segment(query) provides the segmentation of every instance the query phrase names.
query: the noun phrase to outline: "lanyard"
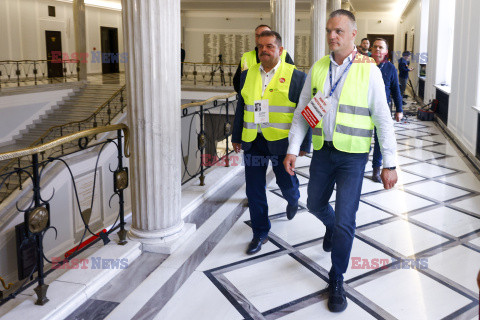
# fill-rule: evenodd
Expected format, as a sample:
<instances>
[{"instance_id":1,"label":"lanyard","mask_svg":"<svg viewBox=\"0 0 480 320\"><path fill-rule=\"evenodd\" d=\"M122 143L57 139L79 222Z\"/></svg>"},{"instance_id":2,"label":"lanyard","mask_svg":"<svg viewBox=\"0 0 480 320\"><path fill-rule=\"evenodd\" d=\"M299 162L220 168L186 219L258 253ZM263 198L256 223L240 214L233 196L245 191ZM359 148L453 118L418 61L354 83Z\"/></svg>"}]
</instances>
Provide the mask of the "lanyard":
<instances>
[{"instance_id":1,"label":"lanyard","mask_svg":"<svg viewBox=\"0 0 480 320\"><path fill-rule=\"evenodd\" d=\"M381 71L385 65L385 62L383 62L378 66Z\"/></svg>"},{"instance_id":2,"label":"lanyard","mask_svg":"<svg viewBox=\"0 0 480 320\"><path fill-rule=\"evenodd\" d=\"M331 63L332 65L331 61L329 67L329 71L330 85L331 89L330 93L328 97L331 97L345 73L348 71L352 64L356 56L356 53L344 71L335 84L335 85L332 86L333 81L332 78L332 70Z\"/></svg>"}]
</instances>

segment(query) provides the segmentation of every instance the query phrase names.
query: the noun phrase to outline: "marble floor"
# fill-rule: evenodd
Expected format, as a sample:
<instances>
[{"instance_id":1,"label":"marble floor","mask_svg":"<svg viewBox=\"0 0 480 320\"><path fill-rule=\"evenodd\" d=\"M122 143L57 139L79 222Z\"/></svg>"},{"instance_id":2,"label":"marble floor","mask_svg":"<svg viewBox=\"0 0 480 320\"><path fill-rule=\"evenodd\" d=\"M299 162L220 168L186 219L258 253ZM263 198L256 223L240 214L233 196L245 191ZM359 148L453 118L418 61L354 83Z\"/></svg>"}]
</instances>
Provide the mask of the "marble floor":
<instances>
[{"instance_id":1,"label":"marble floor","mask_svg":"<svg viewBox=\"0 0 480 320\"><path fill-rule=\"evenodd\" d=\"M330 313L327 308L327 289L328 271L331 265L330 254L321 250L325 226L305 209L306 189L309 179L308 168L311 157L300 157L297 164L301 193L299 214L290 222L285 216L286 201L282 197L271 171L269 171L267 191L272 228L267 242L259 253L249 257L244 251L251 237L248 207L244 198L245 187L239 174L235 188L223 194L225 200L217 199L207 207L204 219L189 219L198 222L196 234L171 256L159 258L146 253L139 258L135 273L139 275L131 282L129 291L123 294L111 295L106 288L77 310L69 319L198 319L219 320L234 319L479 319L479 294L476 279L480 266L480 188L479 173L434 122L420 122L410 118L409 121L395 124L398 146L399 182L393 190L384 190L382 185L371 181L371 162L367 165L357 219L356 233L349 266L345 276L345 288L349 305L344 313L336 314ZM335 192L330 201L335 206ZM140 286L138 278L145 279Z\"/></svg>"}]
</instances>

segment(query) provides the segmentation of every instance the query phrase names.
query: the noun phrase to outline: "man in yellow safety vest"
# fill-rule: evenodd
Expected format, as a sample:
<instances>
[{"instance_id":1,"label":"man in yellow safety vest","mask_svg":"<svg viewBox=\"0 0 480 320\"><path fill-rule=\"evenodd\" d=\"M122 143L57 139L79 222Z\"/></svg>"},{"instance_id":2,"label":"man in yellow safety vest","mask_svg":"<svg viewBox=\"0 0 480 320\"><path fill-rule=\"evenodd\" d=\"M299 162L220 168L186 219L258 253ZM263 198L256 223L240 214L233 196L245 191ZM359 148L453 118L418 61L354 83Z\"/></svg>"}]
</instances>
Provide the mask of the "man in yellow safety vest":
<instances>
[{"instance_id":1,"label":"man in yellow safety vest","mask_svg":"<svg viewBox=\"0 0 480 320\"><path fill-rule=\"evenodd\" d=\"M266 174L269 163L271 161L277 184L288 203L286 210L287 219L292 219L298 210L299 188L299 181L295 175L290 176L285 170L283 163L288 146L288 134L300 92L305 80L305 74L295 69L293 65L284 62L280 59L283 49L280 35L273 31L265 31L259 36L258 45L258 52L261 63L252 66L241 74L241 91L236 110L232 136L232 143L236 152L244 149L244 156L246 191L249 205L253 238L247 249L247 254L253 254L260 251L262 244L267 242L270 225L266 192ZM301 156L310 151L311 134L307 133L304 137L300 152Z\"/></svg>"},{"instance_id":2,"label":"man in yellow safety vest","mask_svg":"<svg viewBox=\"0 0 480 320\"><path fill-rule=\"evenodd\" d=\"M294 174L295 162L299 147L309 127L302 114L304 108L314 96L326 100L324 117L317 123L309 118L309 122L315 125L312 138L314 151L310 166L310 175L307 205L308 210L324 223L326 231L323 241L323 250L331 253L332 266L329 272L329 292L328 309L333 312L341 312L348 306L343 286L343 275L347 270L356 227L355 223L356 213L358 209L365 168L368 158L374 126L377 130L382 154L384 158L384 165L381 175L385 190L392 188L397 180L395 165L396 142L390 113L385 94L385 88L381 73L374 60L357 52L354 42L357 31L355 16L351 12L340 9L331 13L326 28L328 42L331 54L320 59L312 67L307 76L299 101L300 107L296 109L289 136L289 148L284 163L287 172ZM329 201L334 189L336 184L335 211ZM305 115L309 110L305 108Z\"/></svg>"}]
</instances>

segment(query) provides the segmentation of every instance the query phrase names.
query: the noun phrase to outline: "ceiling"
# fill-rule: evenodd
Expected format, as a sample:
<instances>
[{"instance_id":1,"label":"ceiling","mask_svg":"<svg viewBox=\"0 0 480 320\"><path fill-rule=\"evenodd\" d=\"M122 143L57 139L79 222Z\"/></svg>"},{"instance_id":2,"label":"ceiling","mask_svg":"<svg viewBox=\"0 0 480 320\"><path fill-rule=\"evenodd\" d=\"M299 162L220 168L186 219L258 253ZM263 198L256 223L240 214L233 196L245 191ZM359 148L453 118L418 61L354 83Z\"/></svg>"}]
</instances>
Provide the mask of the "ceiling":
<instances>
[{"instance_id":1,"label":"ceiling","mask_svg":"<svg viewBox=\"0 0 480 320\"><path fill-rule=\"evenodd\" d=\"M356 12L397 12L404 9L408 1L409 0L349 0L352 6Z\"/></svg>"},{"instance_id":2,"label":"ceiling","mask_svg":"<svg viewBox=\"0 0 480 320\"><path fill-rule=\"evenodd\" d=\"M202 0L181 0L182 6L182 10L235 10L250 11L269 10L270 6L270 0L245 0L241 1L235 0L210 0L206 1ZM342 2L350 2L355 12L395 12L402 11L409 0L342 0ZM311 2L310 0L296 0L296 9L302 11L309 11Z\"/></svg>"},{"instance_id":3,"label":"ceiling","mask_svg":"<svg viewBox=\"0 0 480 320\"><path fill-rule=\"evenodd\" d=\"M206 0L181 0L181 10L231 10L254 11L269 11L270 7L270 0ZM342 0L342 2L350 2L355 12L402 12L405 7L410 0ZM300 11L309 11L311 0L296 0L296 9ZM110 3L115 6L121 5L121 0L90 0L87 2Z\"/></svg>"}]
</instances>

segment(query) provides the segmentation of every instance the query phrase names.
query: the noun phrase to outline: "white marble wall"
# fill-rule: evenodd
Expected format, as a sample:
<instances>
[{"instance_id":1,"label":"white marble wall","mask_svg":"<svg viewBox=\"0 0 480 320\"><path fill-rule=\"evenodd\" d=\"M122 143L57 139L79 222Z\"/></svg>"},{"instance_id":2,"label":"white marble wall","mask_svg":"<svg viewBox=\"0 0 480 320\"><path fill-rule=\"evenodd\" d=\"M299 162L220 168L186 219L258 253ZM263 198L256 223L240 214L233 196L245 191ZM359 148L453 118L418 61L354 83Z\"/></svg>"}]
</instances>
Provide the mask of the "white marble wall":
<instances>
[{"instance_id":1,"label":"white marble wall","mask_svg":"<svg viewBox=\"0 0 480 320\"><path fill-rule=\"evenodd\" d=\"M476 0L456 1L455 16L455 31L454 40L452 44L454 48L454 53L461 55L454 60L454 65L452 75L452 91L449 102L448 127L474 156L476 152L478 119L477 112L471 107L480 105L480 64L479 60L480 54L480 36L478 32L480 28L480 21L478 18L478 13L480 9L480 2Z\"/></svg>"}]
</instances>

